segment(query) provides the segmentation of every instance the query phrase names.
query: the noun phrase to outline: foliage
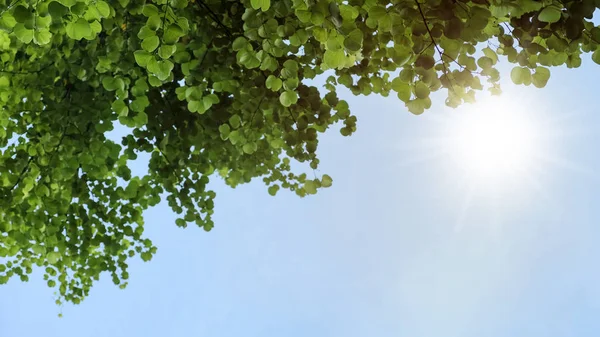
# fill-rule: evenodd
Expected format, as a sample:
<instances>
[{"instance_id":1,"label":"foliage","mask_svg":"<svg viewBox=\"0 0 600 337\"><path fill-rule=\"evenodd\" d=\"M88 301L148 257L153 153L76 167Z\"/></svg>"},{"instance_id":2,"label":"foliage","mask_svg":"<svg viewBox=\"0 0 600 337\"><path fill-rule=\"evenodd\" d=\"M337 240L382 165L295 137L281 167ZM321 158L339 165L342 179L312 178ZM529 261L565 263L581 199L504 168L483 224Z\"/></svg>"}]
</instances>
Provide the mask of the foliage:
<instances>
[{"instance_id":1,"label":"foliage","mask_svg":"<svg viewBox=\"0 0 600 337\"><path fill-rule=\"evenodd\" d=\"M102 272L108 272L116 285L126 286L128 259L138 254L146 262L157 250L143 235L142 211L166 198L182 228L190 222L211 230L215 193L207 188L210 175L219 174L231 188L261 176L273 196L283 187L303 196L333 184L328 175L313 179L291 172L292 160L309 163L316 170L318 134L341 122L341 135L348 136L356 130L356 118L335 92L341 84L356 95L395 94L414 115L431 107L430 93L445 89L449 107L474 100L476 91L486 88L498 94L500 74L495 65L503 58L516 65L509 75L515 83L543 87L550 77L550 66L579 67L582 53L593 52L592 59L600 64L600 29L590 22L600 0L422 0L167 0L0 0L0 250L0 284L17 275L25 282L35 266L42 267L49 287L57 287L60 301L81 302ZM133 176L128 166L141 152L151 155L146 176ZM107 134L118 124L130 130L120 143L113 142ZM320 90L310 84L311 80L324 73L326 85Z\"/></svg>"}]
</instances>

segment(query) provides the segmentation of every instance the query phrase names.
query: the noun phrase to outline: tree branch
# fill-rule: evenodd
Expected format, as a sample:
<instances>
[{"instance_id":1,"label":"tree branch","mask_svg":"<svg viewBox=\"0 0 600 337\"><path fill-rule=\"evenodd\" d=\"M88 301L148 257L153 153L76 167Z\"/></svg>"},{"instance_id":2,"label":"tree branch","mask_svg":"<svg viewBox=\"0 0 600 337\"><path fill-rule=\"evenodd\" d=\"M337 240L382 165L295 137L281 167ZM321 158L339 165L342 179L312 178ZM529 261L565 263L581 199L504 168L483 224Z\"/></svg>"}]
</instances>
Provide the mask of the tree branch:
<instances>
[{"instance_id":1,"label":"tree branch","mask_svg":"<svg viewBox=\"0 0 600 337\"><path fill-rule=\"evenodd\" d=\"M37 74L51 66L54 63L50 63L39 69L34 71L14 71L0 70L0 73L6 73L16 75L22 75L33 74Z\"/></svg>"},{"instance_id":2,"label":"tree branch","mask_svg":"<svg viewBox=\"0 0 600 337\"><path fill-rule=\"evenodd\" d=\"M222 21L221 21L213 10L202 0L199 0L195 3L197 3L208 11L211 18L215 23L225 30L226 34L230 37L232 37L232 34L227 26L224 25Z\"/></svg>"},{"instance_id":3,"label":"tree branch","mask_svg":"<svg viewBox=\"0 0 600 337\"><path fill-rule=\"evenodd\" d=\"M442 62L443 71L447 78L448 76L448 70L444 61L443 56L445 55L440 49L437 43L436 43L431 31L428 25L428 23L423 11L421 5L418 0L415 0L418 9L431 41L431 44L433 44L435 49L439 54Z\"/></svg>"},{"instance_id":4,"label":"tree branch","mask_svg":"<svg viewBox=\"0 0 600 337\"><path fill-rule=\"evenodd\" d=\"M260 109L260 105L261 105L266 95L265 93L260 100L257 106L257 107L253 113L249 122L250 126L252 124L253 120L254 117L258 110Z\"/></svg>"},{"instance_id":5,"label":"tree branch","mask_svg":"<svg viewBox=\"0 0 600 337\"><path fill-rule=\"evenodd\" d=\"M33 161L34 157L35 156L30 156L28 161L22 170L17 180L14 185L10 188L9 193L13 193L12 192L18 185L21 181L25 173L28 171L30 163Z\"/></svg>"},{"instance_id":6,"label":"tree branch","mask_svg":"<svg viewBox=\"0 0 600 337\"><path fill-rule=\"evenodd\" d=\"M503 22L502 24L506 27L510 34L515 37L515 38L518 42L520 47L523 48L523 43L522 45L521 41L518 37L513 34L513 31L508 24Z\"/></svg>"}]
</instances>

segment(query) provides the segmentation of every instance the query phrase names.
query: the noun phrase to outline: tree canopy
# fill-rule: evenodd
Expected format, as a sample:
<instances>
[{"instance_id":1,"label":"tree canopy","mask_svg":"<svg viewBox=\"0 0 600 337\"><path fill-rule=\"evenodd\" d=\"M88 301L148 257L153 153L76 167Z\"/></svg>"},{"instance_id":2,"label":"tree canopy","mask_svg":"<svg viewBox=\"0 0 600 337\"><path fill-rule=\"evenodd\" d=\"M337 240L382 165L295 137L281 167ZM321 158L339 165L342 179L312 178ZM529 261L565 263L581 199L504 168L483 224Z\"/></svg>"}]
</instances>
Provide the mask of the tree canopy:
<instances>
[{"instance_id":1,"label":"tree canopy","mask_svg":"<svg viewBox=\"0 0 600 337\"><path fill-rule=\"evenodd\" d=\"M395 95L413 114L420 114L431 107L430 93L442 90L447 93L446 104L453 107L474 101L476 90L500 93L498 62L506 60L515 65L509 75L514 83L543 87L550 78L549 66L579 67L584 53L600 64L600 30L591 20L600 0L140 0L0 0L0 285L15 276L24 281L39 266L49 287L56 287L60 302L79 303L102 274L110 275L115 284L126 287L128 261L137 255L147 262L157 250L144 235L143 211L165 199L179 217L175 223L182 228L192 223L210 231L216 193L207 188L210 177L221 176L231 188L260 176L273 196L281 187L304 197L332 184L332 177L293 172L294 162L306 163L316 170L318 134L334 128L347 137L355 131L357 120L346 101L339 99L335 91L343 85L356 95ZM147 175L133 176L129 165L143 152L150 156ZM116 127L127 130L123 139L112 139L109 133ZM324 87L311 85L321 75Z\"/></svg>"}]
</instances>

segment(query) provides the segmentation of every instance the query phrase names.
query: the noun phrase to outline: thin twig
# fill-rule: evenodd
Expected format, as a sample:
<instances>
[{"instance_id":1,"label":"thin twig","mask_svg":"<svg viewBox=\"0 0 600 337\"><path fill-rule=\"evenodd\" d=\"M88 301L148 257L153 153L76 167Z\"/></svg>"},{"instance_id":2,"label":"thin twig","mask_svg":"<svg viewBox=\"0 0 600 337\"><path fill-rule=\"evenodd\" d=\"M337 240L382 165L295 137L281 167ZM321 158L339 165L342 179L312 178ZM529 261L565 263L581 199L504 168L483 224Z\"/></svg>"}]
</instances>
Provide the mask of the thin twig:
<instances>
[{"instance_id":1,"label":"thin twig","mask_svg":"<svg viewBox=\"0 0 600 337\"><path fill-rule=\"evenodd\" d=\"M435 50L439 53L442 63L443 71L447 78L448 76L448 70L446 65L443 59L444 54L440 49L437 43L436 43L431 31L429 27L423 11L421 5L418 0L415 0L417 7L422 18L424 24L431 40L431 42L434 46Z\"/></svg>"},{"instance_id":2,"label":"thin twig","mask_svg":"<svg viewBox=\"0 0 600 337\"><path fill-rule=\"evenodd\" d=\"M294 121L294 122L297 126L297 121L292 112L291 113L291 109L287 108L289 109L287 109L290 115Z\"/></svg>"},{"instance_id":3,"label":"thin twig","mask_svg":"<svg viewBox=\"0 0 600 337\"><path fill-rule=\"evenodd\" d=\"M214 40L214 36L213 36L210 41L207 45L207 49L204 53L200 62L198 66L197 66L198 68L202 66L203 62L204 62L209 51L210 47L212 44Z\"/></svg>"},{"instance_id":4,"label":"thin twig","mask_svg":"<svg viewBox=\"0 0 600 337\"><path fill-rule=\"evenodd\" d=\"M456 0L453 0L453 3L458 5L465 12L470 19L471 17L471 13L470 13L465 5Z\"/></svg>"},{"instance_id":5,"label":"thin twig","mask_svg":"<svg viewBox=\"0 0 600 337\"><path fill-rule=\"evenodd\" d=\"M10 10L19 0L14 0L12 3L1 12L0 11L0 15L1 15Z\"/></svg>"},{"instance_id":6,"label":"thin twig","mask_svg":"<svg viewBox=\"0 0 600 337\"><path fill-rule=\"evenodd\" d=\"M433 41L428 44L430 45L428 45L422 50L421 50L417 56L419 56L429 49L432 45L434 45Z\"/></svg>"},{"instance_id":7,"label":"thin twig","mask_svg":"<svg viewBox=\"0 0 600 337\"><path fill-rule=\"evenodd\" d=\"M257 107L253 113L249 122L250 126L252 124L253 120L254 117L258 110L259 110L260 106L262 103L266 95L267 94L263 95L258 104Z\"/></svg>"},{"instance_id":8,"label":"thin twig","mask_svg":"<svg viewBox=\"0 0 600 337\"><path fill-rule=\"evenodd\" d=\"M520 39L516 36L514 35L513 31L508 24L503 22L502 24L508 29L509 33L511 33L511 35L515 37L515 38L518 42L521 48L522 46L523 48L523 44L522 44Z\"/></svg>"},{"instance_id":9,"label":"thin twig","mask_svg":"<svg viewBox=\"0 0 600 337\"><path fill-rule=\"evenodd\" d=\"M31 162L32 162L35 157L34 156L30 156L28 161L25 166L22 170L17 180L14 185L10 188L9 193L13 191L15 189L22 179L24 175L28 170Z\"/></svg>"},{"instance_id":10,"label":"thin twig","mask_svg":"<svg viewBox=\"0 0 600 337\"><path fill-rule=\"evenodd\" d=\"M202 0L198 0L197 3L201 6L205 8L209 13L209 15L214 22L225 30L226 33L230 38L232 35L228 27L224 25L222 21L221 21L213 10Z\"/></svg>"},{"instance_id":11,"label":"thin twig","mask_svg":"<svg viewBox=\"0 0 600 337\"><path fill-rule=\"evenodd\" d=\"M39 73L44 70L50 67L53 63L50 63L39 69L34 71L14 71L0 70L0 73L6 73L10 74L19 75L36 74Z\"/></svg>"}]
</instances>

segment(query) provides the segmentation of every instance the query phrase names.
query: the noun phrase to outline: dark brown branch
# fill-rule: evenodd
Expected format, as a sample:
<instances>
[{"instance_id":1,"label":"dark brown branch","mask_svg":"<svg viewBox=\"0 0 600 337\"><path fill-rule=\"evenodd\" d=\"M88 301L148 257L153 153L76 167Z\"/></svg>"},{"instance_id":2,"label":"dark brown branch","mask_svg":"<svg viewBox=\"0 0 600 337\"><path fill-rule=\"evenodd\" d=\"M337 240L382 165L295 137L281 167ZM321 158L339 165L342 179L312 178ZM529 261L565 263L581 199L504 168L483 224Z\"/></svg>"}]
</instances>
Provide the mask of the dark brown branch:
<instances>
[{"instance_id":1,"label":"dark brown branch","mask_svg":"<svg viewBox=\"0 0 600 337\"><path fill-rule=\"evenodd\" d=\"M23 178L23 177L28 170L29 168L30 163L32 162L35 157L34 156L30 156L28 161L22 170L17 180L14 185L10 188L9 193L10 193L16 188Z\"/></svg>"},{"instance_id":2,"label":"dark brown branch","mask_svg":"<svg viewBox=\"0 0 600 337\"><path fill-rule=\"evenodd\" d=\"M224 25L222 21L218 18L217 14L202 0L198 0L197 3L208 11L211 18L215 23L225 30L226 34L230 37L232 37L232 34L227 26Z\"/></svg>"},{"instance_id":3,"label":"dark brown branch","mask_svg":"<svg viewBox=\"0 0 600 337\"><path fill-rule=\"evenodd\" d=\"M515 38L518 42L520 47L524 48L523 47L523 44L522 44L520 39L516 36L513 33L513 31L507 23L502 23L508 30L511 35L515 37Z\"/></svg>"},{"instance_id":4,"label":"dark brown branch","mask_svg":"<svg viewBox=\"0 0 600 337\"><path fill-rule=\"evenodd\" d=\"M292 112L291 109L287 108L289 109L287 109L295 124L297 125L297 121Z\"/></svg>"},{"instance_id":5,"label":"dark brown branch","mask_svg":"<svg viewBox=\"0 0 600 337\"><path fill-rule=\"evenodd\" d=\"M198 68L200 68L204 62L212 44L214 40L214 36L207 45L207 50L205 51L199 64L197 67Z\"/></svg>"},{"instance_id":6,"label":"dark brown branch","mask_svg":"<svg viewBox=\"0 0 600 337\"><path fill-rule=\"evenodd\" d=\"M267 94L263 95L258 104L257 107L253 113L249 122L250 126L252 124L253 120L254 117L257 112L260 108L260 106L262 103L266 95Z\"/></svg>"},{"instance_id":7,"label":"dark brown branch","mask_svg":"<svg viewBox=\"0 0 600 337\"><path fill-rule=\"evenodd\" d=\"M444 54L441 50L436 42L428 25L428 23L423 11L421 5L418 0L415 0L418 9L429 36L431 40L431 42L434 46L435 50L439 53L442 63L443 71L447 78L448 76L448 70L443 58Z\"/></svg>"},{"instance_id":8,"label":"dark brown branch","mask_svg":"<svg viewBox=\"0 0 600 337\"><path fill-rule=\"evenodd\" d=\"M429 43L424 49L419 52L418 56L419 56L429 49L434 43L433 42L433 41Z\"/></svg>"},{"instance_id":9,"label":"dark brown branch","mask_svg":"<svg viewBox=\"0 0 600 337\"><path fill-rule=\"evenodd\" d=\"M470 19L471 18L471 14L465 5L460 2L456 0L453 0L453 3L458 5L467 15Z\"/></svg>"}]
</instances>

